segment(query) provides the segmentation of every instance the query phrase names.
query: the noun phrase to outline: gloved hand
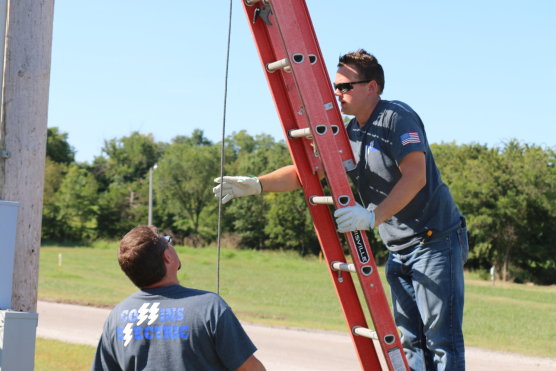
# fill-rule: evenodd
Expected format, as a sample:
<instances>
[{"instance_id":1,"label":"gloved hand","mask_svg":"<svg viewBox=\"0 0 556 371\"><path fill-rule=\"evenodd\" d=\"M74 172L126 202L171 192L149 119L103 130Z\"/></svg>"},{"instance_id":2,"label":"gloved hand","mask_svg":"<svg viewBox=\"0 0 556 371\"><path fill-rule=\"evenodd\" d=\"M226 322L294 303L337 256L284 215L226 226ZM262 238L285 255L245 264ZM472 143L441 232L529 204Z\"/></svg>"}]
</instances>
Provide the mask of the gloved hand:
<instances>
[{"instance_id":1,"label":"gloved hand","mask_svg":"<svg viewBox=\"0 0 556 371\"><path fill-rule=\"evenodd\" d=\"M375 216L374 211L369 211L359 204L338 209L334 213L338 227L338 232L345 233L360 230L368 230L374 227L375 221Z\"/></svg>"},{"instance_id":2,"label":"gloved hand","mask_svg":"<svg viewBox=\"0 0 556 371\"><path fill-rule=\"evenodd\" d=\"M217 183L222 183L213 188L213 192L217 198L220 197L220 190L222 187L222 204L226 203L233 198L238 197L261 194L262 190L262 187L258 178L254 177L238 176L224 176L222 179L219 177L213 180Z\"/></svg>"}]
</instances>

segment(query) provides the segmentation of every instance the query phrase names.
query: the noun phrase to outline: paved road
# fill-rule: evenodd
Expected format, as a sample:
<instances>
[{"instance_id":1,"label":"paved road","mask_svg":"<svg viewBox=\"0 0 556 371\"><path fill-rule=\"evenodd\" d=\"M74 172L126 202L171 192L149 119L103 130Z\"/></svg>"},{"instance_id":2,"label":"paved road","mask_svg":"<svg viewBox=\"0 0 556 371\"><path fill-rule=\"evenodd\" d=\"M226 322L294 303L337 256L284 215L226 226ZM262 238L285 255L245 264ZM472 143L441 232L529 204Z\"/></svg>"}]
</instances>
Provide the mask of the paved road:
<instances>
[{"instance_id":1,"label":"paved road","mask_svg":"<svg viewBox=\"0 0 556 371\"><path fill-rule=\"evenodd\" d=\"M305 331L268 327L244 323L245 329L259 349L256 355L270 371L317 370L321 371L356 370L360 369L349 335L340 333L317 331ZM37 331L37 337L52 338L68 342L92 345L96 345L100 336L103 324L110 310L91 307L45 302L38 302L39 321ZM530 371L556 371L556 359L528 357L516 354L490 351L469 347L466 349L468 370L475 371L509 370Z\"/></svg>"}]
</instances>

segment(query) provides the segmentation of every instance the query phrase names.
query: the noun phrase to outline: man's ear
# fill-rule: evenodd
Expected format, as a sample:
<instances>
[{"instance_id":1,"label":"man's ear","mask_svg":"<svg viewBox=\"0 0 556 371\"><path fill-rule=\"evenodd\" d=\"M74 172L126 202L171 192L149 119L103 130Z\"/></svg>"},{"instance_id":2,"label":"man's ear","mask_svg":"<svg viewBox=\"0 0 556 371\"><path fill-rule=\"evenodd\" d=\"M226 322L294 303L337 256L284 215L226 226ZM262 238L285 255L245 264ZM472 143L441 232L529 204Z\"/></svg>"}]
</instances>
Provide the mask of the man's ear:
<instances>
[{"instance_id":1,"label":"man's ear","mask_svg":"<svg viewBox=\"0 0 556 371\"><path fill-rule=\"evenodd\" d=\"M172 262L173 260L173 256L171 253L170 248L166 248L163 252L162 256L164 261L164 263L168 264Z\"/></svg>"},{"instance_id":2,"label":"man's ear","mask_svg":"<svg viewBox=\"0 0 556 371\"><path fill-rule=\"evenodd\" d=\"M369 90L369 94L370 93L378 95L380 89L376 80L371 80L373 81L370 81L368 86Z\"/></svg>"}]
</instances>

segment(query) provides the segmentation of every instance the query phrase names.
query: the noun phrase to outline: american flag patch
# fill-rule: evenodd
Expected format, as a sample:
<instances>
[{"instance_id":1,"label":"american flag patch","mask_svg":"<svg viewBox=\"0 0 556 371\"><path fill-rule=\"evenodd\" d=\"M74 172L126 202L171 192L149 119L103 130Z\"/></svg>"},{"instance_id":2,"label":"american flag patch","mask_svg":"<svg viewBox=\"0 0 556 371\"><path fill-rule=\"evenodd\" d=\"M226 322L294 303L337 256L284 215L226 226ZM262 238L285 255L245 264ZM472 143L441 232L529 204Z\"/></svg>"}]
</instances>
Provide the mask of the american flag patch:
<instances>
[{"instance_id":1,"label":"american flag patch","mask_svg":"<svg viewBox=\"0 0 556 371\"><path fill-rule=\"evenodd\" d=\"M421 142L419 136L420 135L416 132L408 132L410 133L406 133L400 136L400 139L403 146L410 144L420 143Z\"/></svg>"}]
</instances>

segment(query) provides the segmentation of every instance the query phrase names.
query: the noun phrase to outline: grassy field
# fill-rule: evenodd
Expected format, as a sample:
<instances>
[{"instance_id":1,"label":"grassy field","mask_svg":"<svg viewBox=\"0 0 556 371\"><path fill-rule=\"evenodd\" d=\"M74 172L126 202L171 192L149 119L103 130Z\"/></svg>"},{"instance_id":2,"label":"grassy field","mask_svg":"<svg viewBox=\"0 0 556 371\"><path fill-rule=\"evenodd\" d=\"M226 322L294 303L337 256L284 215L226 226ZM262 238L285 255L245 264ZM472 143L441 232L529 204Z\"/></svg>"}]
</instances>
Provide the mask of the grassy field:
<instances>
[{"instance_id":1,"label":"grassy field","mask_svg":"<svg viewBox=\"0 0 556 371\"><path fill-rule=\"evenodd\" d=\"M54 340L50 340L38 338L36 342L35 371L76 371L89 370L95 353L95 347L85 345L73 344L63 342Z\"/></svg>"},{"instance_id":2,"label":"grassy field","mask_svg":"<svg viewBox=\"0 0 556 371\"><path fill-rule=\"evenodd\" d=\"M342 331L347 329L325 263L316 258L302 258L293 253L222 249L221 261L220 293L231 306L241 320L270 325ZM521 353L539 356L556 357L556 287L544 287L498 283L494 286L472 274L466 276L466 300L464 322L466 345ZM102 306L112 306L136 290L120 270L116 260L115 245L107 245L103 248L81 248L41 247L39 282L39 299L51 300ZM178 247L183 266L179 278L184 286L216 291L216 249Z\"/></svg>"}]
</instances>

